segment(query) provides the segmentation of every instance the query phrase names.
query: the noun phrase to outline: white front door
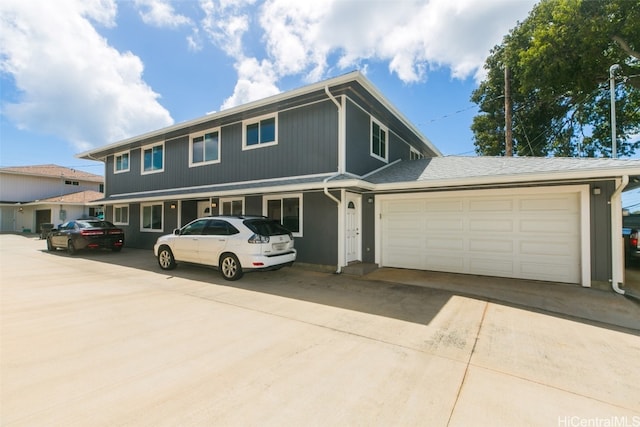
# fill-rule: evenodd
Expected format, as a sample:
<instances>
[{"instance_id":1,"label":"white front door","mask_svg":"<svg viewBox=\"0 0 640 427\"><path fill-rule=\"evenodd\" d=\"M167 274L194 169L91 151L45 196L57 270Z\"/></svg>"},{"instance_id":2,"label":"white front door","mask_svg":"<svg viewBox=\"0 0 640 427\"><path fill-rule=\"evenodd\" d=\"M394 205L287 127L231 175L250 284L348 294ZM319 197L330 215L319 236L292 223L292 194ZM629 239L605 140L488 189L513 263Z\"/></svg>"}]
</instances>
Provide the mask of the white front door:
<instances>
[{"instance_id":1,"label":"white front door","mask_svg":"<svg viewBox=\"0 0 640 427\"><path fill-rule=\"evenodd\" d=\"M346 200L346 219L345 223L346 253L346 259L347 263L354 261L362 260L361 259L360 217L360 212L361 196L355 194L347 193Z\"/></svg>"}]
</instances>

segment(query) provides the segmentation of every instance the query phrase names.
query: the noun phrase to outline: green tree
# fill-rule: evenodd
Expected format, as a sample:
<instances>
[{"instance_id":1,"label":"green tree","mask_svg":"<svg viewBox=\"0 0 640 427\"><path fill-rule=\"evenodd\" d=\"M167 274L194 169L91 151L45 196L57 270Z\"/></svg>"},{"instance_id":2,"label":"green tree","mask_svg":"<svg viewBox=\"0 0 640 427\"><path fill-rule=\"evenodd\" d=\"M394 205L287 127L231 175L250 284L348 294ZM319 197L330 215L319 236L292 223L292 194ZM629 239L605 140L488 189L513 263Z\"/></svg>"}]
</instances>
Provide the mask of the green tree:
<instances>
[{"instance_id":1,"label":"green tree","mask_svg":"<svg viewBox=\"0 0 640 427\"><path fill-rule=\"evenodd\" d=\"M477 153L483 155L504 155L505 149L504 67L510 68L513 120L513 151L515 155L553 156L611 156L609 66L619 63L620 67L616 74L617 153L622 156L634 154L640 146L640 20L640 0L543 0L533 8L525 21L518 23L504 39L501 45L494 47L485 64L487 77L472 94L471 100L478 105L480 111L473 121L472 128Z\"/></svg>"}]
</instances>

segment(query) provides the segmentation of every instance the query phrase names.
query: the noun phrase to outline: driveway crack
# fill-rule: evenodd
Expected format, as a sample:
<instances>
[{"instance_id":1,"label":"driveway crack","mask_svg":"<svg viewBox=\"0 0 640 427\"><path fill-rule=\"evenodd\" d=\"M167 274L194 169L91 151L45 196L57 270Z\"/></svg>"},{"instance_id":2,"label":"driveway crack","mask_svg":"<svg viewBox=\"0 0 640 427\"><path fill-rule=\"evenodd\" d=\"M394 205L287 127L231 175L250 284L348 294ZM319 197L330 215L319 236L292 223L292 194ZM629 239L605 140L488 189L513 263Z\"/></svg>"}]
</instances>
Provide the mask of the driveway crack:
<instances>
[{"instance_id":1,"label":"driveway crack","mask_svg":"<svg viewBox=\"0 0 640 427\"><path fill-rule=\"evenodd\" d=\"M469 369L471 362L473 356L479 339L480 334L485 318L489 304L490 302L486 301L478 328L476 334L475 340L467 361L464 374L457 393L456 398L451 410L447 424L449 426L457 405L468 375Z\"/></svg>"}]
</instances>

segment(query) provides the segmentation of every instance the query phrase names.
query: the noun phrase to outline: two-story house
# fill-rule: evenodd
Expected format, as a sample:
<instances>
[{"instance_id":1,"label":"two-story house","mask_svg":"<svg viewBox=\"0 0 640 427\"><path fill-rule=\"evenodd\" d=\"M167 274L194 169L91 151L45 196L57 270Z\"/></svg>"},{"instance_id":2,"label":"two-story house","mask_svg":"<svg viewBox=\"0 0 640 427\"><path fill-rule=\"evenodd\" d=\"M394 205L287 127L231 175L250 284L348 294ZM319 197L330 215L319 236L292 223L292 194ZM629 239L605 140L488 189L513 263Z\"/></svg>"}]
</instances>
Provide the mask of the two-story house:
<instances>
[{"instance_id":1,"label":"two-story house","mask_svg":"<svg viewBox=\"0 0 640 427\"><path fill-rule=\"evenodd\" d=\"M158 236L201 216L220 214L257 214L277 219L295 234L299 262L340 270L356 262L385 266L534 279L590 285L592 281L619 280L621 272L614 242L619 229L620 191L636 184L640 169L638 160L458 157L443 157L438 149L358 71L78 154L81 159L99 159L105 163L106 194L104 200L106 217L125 229L128 246L150 249Z\"/></svg>"},{"instance_id":2,"label":"two-story house","mask_svg":"<svg viewBox=\"0 0 640 427\"><path fill-rule=\"evenodd\" d=\"M19 166L0 168L0 232L40 232L40 224L47 223L59 224L68 219L73 219L86 215L94 216L100 214L101 210L99 206L89 206L90 202L103 198L103 177L98 175L52 164L45 165Z\"/></svg>"}]
</instances>

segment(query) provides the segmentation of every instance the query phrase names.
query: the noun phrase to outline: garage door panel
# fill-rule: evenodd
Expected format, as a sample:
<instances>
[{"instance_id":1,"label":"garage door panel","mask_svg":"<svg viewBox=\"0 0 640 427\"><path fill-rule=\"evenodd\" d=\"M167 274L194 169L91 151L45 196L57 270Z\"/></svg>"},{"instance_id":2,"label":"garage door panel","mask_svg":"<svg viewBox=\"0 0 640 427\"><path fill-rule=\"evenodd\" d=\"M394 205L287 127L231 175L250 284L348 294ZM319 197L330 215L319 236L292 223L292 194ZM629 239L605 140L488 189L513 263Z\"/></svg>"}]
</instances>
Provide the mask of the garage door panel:
<instances>
[{"instance_id":1,"label":"garage door panel","mask_svg":"<svg viewBox=\"0 0 640 427\"><path fill-rule=\"evenodd\" d=\"M540 233L552 235L565 234L576 235L575 228L575 223L571 220L567 218L549 218L545 219L541 218L537 219L531 218L532 219L527 218L520 221L520 231L528 233Z\"/></svg>"},{"instance_id":2,"label":"garage door panel","mask_svg":"<svg viewBox=\"0 0 640 427\"><path fill-rule=\"evenodd\" d=\"M469 251L474 252L510 254L512 254L514 250L514 240L482 239L469 239Z\"/></svg>"},{"instance_id":3,"label":"garage door panel","mask_svg":"<svg viewBox=\"0 0 640 427\"><path fill-rule=\"evenodd\" d=\"M566 241L560 241L548 240L546 241L526 241L520 242L519 247L520 248L519 253L524 256L536 256L538 255L546 257L550 255L563 257L567 257L575 259L578 255L575 251L575 245Z\"/></svg>"},{"instance_id":4,"label":"garage door panel","mask_svg":"<svg viewBox=\"0 0 640 427\"><path fill-rule=\"evenodd\" d=\"M567 268L567 264L526 261L521 264L521 272L520 276L525 279L539 280L543 280L573 283L573 279L577 274L579 277L579 267L571 268Z\"/></svg>"},{"instance_id":5,"label":"garage door panel","mask_svg":"<svg viewBox=\"0 0 640 427\"><path fill-rule=\"evenodd\" d=\"M424 212L428 213L431 212L435 213L440 212L445 212L449 213L462 212L464 211L464 204L462 200L453 200L449 199L447 200L429 200L425 205Z\"/></svg>"},{"instance_id":6,"label":"garage door panel","mask_svg":"<svg viewBox=\"0 0 640 427\"><path fill-rule=\"evenodd\" d=\"M499 218L473 219L473 218L469 220L469 231L474 232L484 232L488 233L493 232L510 232L514 231L514 223L513 219Z\"/></svg>"},{"instance_id":7,"label":"garage door panel","mask_svg":"<svg viewBox=\"0 0 640 427\"><path fill-rule=\"evenodd\" d=\"M473 271L477 274L481 274L502 277L513 277L515 270L513 261L502 258L476 257L472 257L469 261L469 270Z\"/></svg>"},{"instance_id":8,"label":"garage door panel","mask_svg":"<svg viewBox=\"0 0 640 427\"><path fill-rule=\"evenodd\" d=\"M514 202L511 200L502 198L500 199L472 200L469 201L469 212L513 212Z\"/></svg>"},{"instance_id":9,"label":"garage door panel","mask_svg":"<svg viewBox=\"0 0 640 427\"><path fill-rule=\"evenodd\" d=\"M385 266L473 274L575 283L581 283L581 271L580 196L577 190L572 192L544 194L529 192L525 194L509 194L461 197L453 195L411 195L405 199L382 199L381 210L384 218L381 224L381 265Z\"/></svg>"},{"instance_id":10,"label":"garage door panel","mask_svg":"<svg viewBox=\"0 0 640 427\"><path fill-rule=\"evenodd\" d=\"M519 202L520 210L524 212L529 211L540 211L551 212L555 211L574 212L578 212L577 200L578 202L578 193L570 194L566 193L561 195L529 197L525 199L521 199Z\"/></svg>"},{"instance_id":11,"label":"garage door panel","mask_svg":"<svg viewBox=\"0 0 640 427\"><path fill-rule=\"evenodd\" d=\"M426 249L434 251L440 250L445 251L463 251L465 246L464 239L460 238L453 238L446 236L440 238L436 238L430 237L425 239L426 243Z\"/></svg>"},{"instance_id":12,"label":"garage door panel","mask_svg":"<svg viewBox=\"0 0 640 427\"><path fill-rule=\"evenodd\" d=\"M438 271L460 273L464 273L464 260L458 257L446 256L435 255L427 257L424 268L429 270ZM417 268L415 267L408 267L411 268Z\"/></svg>"},{"instance_id":13,"label":"garage door panel","mask_svg":"<svg viewBox=\"0 0 640 427\"><path fill-rule=\"evenodd\" d=\"M426 223L425 231L452 231L456 232L461 229L464 225L464 220L461 218L430 218ZM419 222L414 219L414 223Z\"/></svg>"}]
</instances>

